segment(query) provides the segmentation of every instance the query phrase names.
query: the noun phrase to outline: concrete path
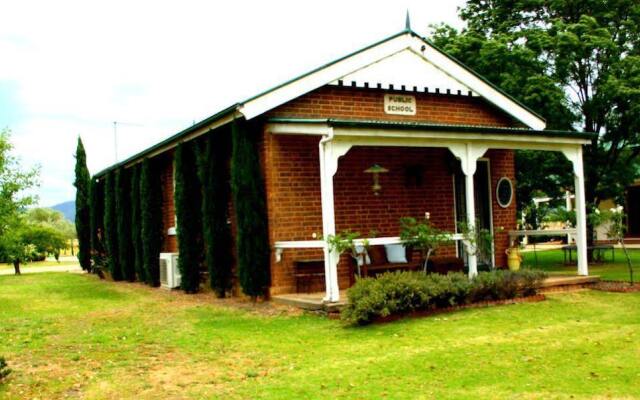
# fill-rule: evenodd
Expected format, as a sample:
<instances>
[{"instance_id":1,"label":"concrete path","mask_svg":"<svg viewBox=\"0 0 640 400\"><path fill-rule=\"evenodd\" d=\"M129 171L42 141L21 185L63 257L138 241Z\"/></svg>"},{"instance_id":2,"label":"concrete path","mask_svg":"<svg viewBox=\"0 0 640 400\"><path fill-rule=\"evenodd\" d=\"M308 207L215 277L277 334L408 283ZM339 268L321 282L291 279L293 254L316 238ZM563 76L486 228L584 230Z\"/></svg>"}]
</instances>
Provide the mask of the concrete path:
<instances>
[{"instance_id":1,"label":"concrete path","mask_svg":"<svg viewBox=\"0 0 640 400\"><path fill-rule=\"evenodd\" d=\"M38 273L51 272L66 272L81 273L82 270L79 264L74 265L50 266L33 267L29 267L28 265L23 266L22 265L20 269L22 274ZM0 275L14 275L15 272L13 268L0 270Z\"/></svg>"}]
</instances>

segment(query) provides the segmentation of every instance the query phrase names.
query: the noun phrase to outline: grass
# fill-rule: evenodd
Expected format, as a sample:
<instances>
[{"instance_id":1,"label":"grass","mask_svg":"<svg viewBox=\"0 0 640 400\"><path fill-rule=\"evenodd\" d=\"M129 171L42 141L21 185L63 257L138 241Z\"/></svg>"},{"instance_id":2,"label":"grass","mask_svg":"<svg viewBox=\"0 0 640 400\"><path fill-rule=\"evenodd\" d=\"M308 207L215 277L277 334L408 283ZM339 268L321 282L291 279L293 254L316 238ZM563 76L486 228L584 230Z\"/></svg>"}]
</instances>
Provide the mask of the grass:
<instances>
[{"instance_id":1,"label":"grass","mask_svg":"<svg viewBox=\"0 0 640 400\"><path fill-rule=\"evenodd\" d=\"M557 249L555 250L549 250L537 251L537 262L536 255L533 251L523 253L523 265L528 267L540 269L547 271L550 275L565 274L576 274L576 265L565 265L562 250ZM599 275L604 280L620 280L627 281L629 278L627 263L622 249L615 249L615 262L612 262L611 251L608 251L604 254L605 262L599 263L589 263L589 275ZM635 280L640 281L640 249L629 249L633 267ZM574 263L576 255L574 250L573 255Z\"/></svg>"},{"instance_id":2,"label":"grass","mask_svg":"<svg viewBox=\"0 0 640 400\"><path fill-rule=\"evenodd\" d=\"M25 263L21 263L20 266L22 268L40 267L61 266L65 266L78 265L78 261L62 261L58 262L54 260L54 261L47 260L45 261L33 262ZM0 270L4 270L9 269L13 270L14 268L12 264L0 264Z\"/></svg>"},{"instance_id":3,"label":"grass","mask_svg":"<svg viewBox=\"0 0 640 400\"><path fill-rule=\"evenodd\" d=\"M91 399L132 398L224 398L237 399L344 398L573 398L612 397L640 398L640 294L618 294L590 291L552 295L545 302L460 311L452 314L360 328L344 327L340 322L313 315L299 315L264 305L238 307L238 301L218 301L204 295L190 296L132 284L104 282L88 275L52 273L0 277L0 351L14 371L6 384L0 384L0 399L81 397Z\"/></svg>"}]
</instances>

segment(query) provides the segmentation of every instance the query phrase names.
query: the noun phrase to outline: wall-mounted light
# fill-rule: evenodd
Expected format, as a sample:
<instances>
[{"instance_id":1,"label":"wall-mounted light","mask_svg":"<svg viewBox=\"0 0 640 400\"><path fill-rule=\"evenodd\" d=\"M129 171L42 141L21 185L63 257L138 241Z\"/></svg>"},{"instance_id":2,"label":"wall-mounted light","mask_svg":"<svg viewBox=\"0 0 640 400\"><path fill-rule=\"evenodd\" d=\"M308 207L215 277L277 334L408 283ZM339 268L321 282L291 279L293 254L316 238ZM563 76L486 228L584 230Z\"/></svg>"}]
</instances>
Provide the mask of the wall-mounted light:
<instances>
[{"instance_id":1,"label":"wall-mounted light","mask_svg":"<svg viewBox=\"0 0 640 400\"><path fill-rule=\"evenodd\" d=\"M389 170L383 167L378 164L374 164L369 168L364 171L366 173L371 173L373 176L373 184L372 189L375 195L377 196L381 190L381 186L379 182L379 174L381 173L385 173L389 172Z\"/></svg>"}]
</instances>

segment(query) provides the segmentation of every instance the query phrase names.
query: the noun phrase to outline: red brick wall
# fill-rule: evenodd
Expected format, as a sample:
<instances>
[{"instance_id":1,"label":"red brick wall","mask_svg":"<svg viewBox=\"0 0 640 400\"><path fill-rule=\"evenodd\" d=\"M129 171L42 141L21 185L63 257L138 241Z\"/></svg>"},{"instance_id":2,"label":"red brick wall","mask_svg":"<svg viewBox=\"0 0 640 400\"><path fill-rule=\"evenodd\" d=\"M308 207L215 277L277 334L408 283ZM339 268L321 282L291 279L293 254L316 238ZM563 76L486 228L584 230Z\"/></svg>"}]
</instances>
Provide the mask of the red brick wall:
<instances>
[{"instance_id":1,"label":"red brick wall","mask_svg":"<svg viewBox=\"0 0 640 400\"><path fill-rule=\"evenodd\" d=\"M505 251L509 244L508 235L508 231L516 228L517 219L516 210L515 188L517 183L515 180L515 174L514 151L510 150L488 150L487 155L490 160L490 170L492 193L492 205L493 221L495 236L495 262L497 267L507 267L507 258ZM511 204L506 208L501 207L497 201L496 190L498 181L503 177L510 178L514 186L514 194Z\"/></svg>"},{"instance_id":2,"label":"red brick wall","mask_svg":"<svg viewBox=\"0 0 640 400\"><path fill-rule=\"evenodd\" d=\"M480 125L491 126L514 126L512 118L480 98L476 97L420 93L412 93L416 98L416 116L389 115L384 113L384 95L391 92L380 90L331 86L325 86L289 102L269 112L268 117L333 118L343 118L426 122L448 124Z\"/></svg>"},{"instance_id":3,"label":"red brick wall","mask_svg":"<svg viewBox=\"0 0 640 400\"><path fill-rule=\"evenodd\" d=\"M159 157L157 161L161 172L162 202L163 237L161 249L162 252L178 252L176 235L167 235L168 228L175 227L174 193L173 176L173 151L171 150Z\"/></svg>"},{"instance_id":4,"label":"red brick wall","mask_svg":"<svg viewBox=\"0 0 640 400\"><path fill-rule=\"evenodd\" d=\"M340 161L334 180L334 195L337 233L344 230L358 231L364 236L375 230L378 236L397 236L399 232L399 218L407 216L422 218L428 211L435 225L449 231L455 230L453 194L453 179L445 161L448 153L447 149L425 148L353 147ZM322 236L322 224L317 137L278 136L267 134L265 150L267 164L271 166L266 171L266 179L271 245L276 241L311 240ZM295 281L292 276L294 259L319 259L323 257L320 250L305 250L284 250L282 262L272 262L272 294L295 290ZM382 192L376 197L371 190L372 176L362 172L375 162L391 170L380 177ZM339 283L341 287L348 287L351 277L351 261L345 255L339 266ZM419 187L405 185L406 166L420 166L422 183ZM455 247L449 246L440 250L439 255L455 255ZM324 290L323 282L319 281L315 289Z\"/></svg>"},{"instance_id":5,"label":"red brick wall","mask_svg":"<svg viewBox=\"0 0 640 400\"><path fill-rule=\"evenodd\" d=\"M427 211L437 226L450 231L454 231L453 179L446 162L448 150L432 148L353 147L340 161L334 181L336 228L338 232L348 229L366 235L374 229L378 236L396 236L399 232L399 218L406 216L422 218ZM277 241L306 240L321 239L322 233L318 145L319 137L285 136L265 133L263 152L271 244ZM513 125L511 119L489 106L481 99L455 96L416 94L417 116L392 116L383 113L383 91L334 87L325 87L284 105L271 112L269 116L285 117L375 119L418 121L440 123L505 126ZM322 259L322 251L315 249L301 250L284 250L282 262L272 261L272 294L295 291L295 281L292 275L294 259ZM496 235L496 263L501 266L506 265L504 253L507 243L506 231L515 227L515 202L507 209L501 209L493 195L494 227L504 226L505 231ZM503 175L513 177L513 151L492 150L485 155L491 159L492 192L498 180ZM362 172L375 162L389 169L389 173L381 175L382 192L377 197L371 192L372 176ZM419 165L423 173L423 184L419 187L406 187L405 182L405 167ZM351 261L344 255L339 266L339 283L342 288L349 286ZM450 246L439 251L441 255L455 255L455 248ZM318 281L314 289L324 291L324 281Z\"/></svg>"},{"instance_id":6,"label":"red brick wall","mask_svg":"<svg viewBox=\"0 0 640 400\"><path fill-rule=\"evenodd\" d=\"M335 182L336 231L348 229L366 234L376 229L378 236L398 235L398 219L403 216L422 218L427 210L436 225L445 230L454 230L453 179L445 161L448 150L432 148L355 147L340 160ZM322 233L318 145L319 137L289 136L277 136L266 133L260 147L266 188L269 223L269 238L272 246L275 241L304 240L321 239ZM271 112L270 116L401 120L443 123L505 126L514 124L509 118L477 98L416 93L418 115L408 117L383 114L383 91L332 87L325 87L282 106ZM515 227L515 200L509 209L502 209L495 200L495 184L502 175L513 177L513 151L491 150L487 155L491 160L491 167L494 227L504 226L506 230ZM162 166L164 238L162 252L177 251L176 237L166 235L167 230L175 225L175 214L173 206L173 151L160 156ZM306 250L285 250L282 261L277 263L272 259L272 294L295 291L295 282L292 276L293 259L322 258L322 250ZM382 193L377 197L371 192L372 176L362 171L376 162L389 169L389 173L381 175ZM405 182L405 167L418 164L423 170L423 184L418 187L406 187ZM507 265L504 253L507 243L506 231L497 235L496 246L496 261L498 265ZM339 267L339 284L343 289L349 285L351 261L345 255ZM440 255L455 254L455 249L451 246L441 250ZM319 281L316 290L324 290L324 281Z\"/></svg>"}]
</instances>

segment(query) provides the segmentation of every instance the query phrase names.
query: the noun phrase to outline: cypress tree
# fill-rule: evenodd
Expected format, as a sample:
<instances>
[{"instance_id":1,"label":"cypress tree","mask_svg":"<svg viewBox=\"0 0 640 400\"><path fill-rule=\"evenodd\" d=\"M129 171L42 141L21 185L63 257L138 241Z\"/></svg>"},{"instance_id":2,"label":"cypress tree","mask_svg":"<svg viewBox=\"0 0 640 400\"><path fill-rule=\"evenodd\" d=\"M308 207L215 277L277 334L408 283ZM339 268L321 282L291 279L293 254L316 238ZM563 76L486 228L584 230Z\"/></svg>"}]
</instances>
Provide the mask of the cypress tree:
<instances>
[{"instance_id":1,"label":"cypress tree","mask_svg":"<svg viewBox=\"0 0 640 400\"><path fill-rule=\"evenodd\" d=\"M116 217L116 199L115 190L116 172L110 170L105 177L105 187L104 224L105 242L107 254L107 264L112 278L116 281L122 280L121 270L119 264L118 239L118 233Z\"/></svg>"},{"instance_id":2,"label":"cypress tree","mask_svg":"<svg viewBox=\"0 0 640 400\"><path fill-rule=\"evenodd\" d=\"M91 268L91 241L90 218L90 175L86 163L86 153L81 138L78 136L76 153L75 178L74 186L76 187L76 198L75 205L76 209L75 222L76 229L79 246L78 251L78 260L83 270L89 271Z\"/></svg>"},{"instance_id":3,"label":"cypress tree","mask_svg":"<svg viewBox=\"0 0 640 400\"><path fill-rule=\"evenodd\" d=\"M130 196L131 202L131 221L130 225L131 231L131 239L133 250L134 269L138 280L145 282L146 280L143 263L143 254L141 238L141 222L140 199L140 165L138 164L131 168Z\"/></svg>"},{"instance_id":4,"label":"cypress tree","mask_svg":"<svg viewBox=\"0 0 640 400\"><path fill-rule=\"evenodd\" d=\"M177 220L177 226L176 230L178 242L179 255L178 264L181 275L181 288L188 293L198 292L200 280L200 265L203 252L202 241L201 206L201 188L197 174L194 146L194 142L180 143L175 150L175 186L174 201Z\"/></svg>"},{"instance_id":5,"label":"cypress tree","mask_svg":"<svg viewBox=\"0 0 640 400\"><path fill-rule=\"evenodd\" d=\"M90 213L91 235L91 249L94 265L102 265L103 261L104 249L103 243L101 239L104 235L103 223L104 213L104 202L103 198L104 194L104 180L100 181L92 177L90 185Z\"/></svg>"},{"instance_id":6,"label":"cypress tree","mask_svg":"<svg viewBox=\"0 0 640 400\"><path fill-rule=\"evenodd\" d=\"M117 219L118 241L119 261L123 279L130 281L135 281L135 273L133 255L133 247L131 239L131 208L129 192L130 192L130 181L129 172L123 168L116 172L116 197Z\"/></svg>"},{"instance_id":7,"label":"cypress tree","mask_svg":"<svg viewBox=\"0 0 640 400\"><path fill-rule=\"evenodd\" d=\"M270 281L270 252L268 240L267 217L265 198L264 185L257 146L257 125L249 124L243 120L232 122L232 148L231 171L232 190L237 226L236 242L238 277L244 293L253 298L266 294Z\"/></svg>"},{"instance_id":8,"label":"cypress tree","mask_svg":"<svg viewBox=\"0 0 640 400\"><path fill-rule=\"evenodd\" d=\"M202 208L203 241L205 252L205 260L208 267L211 288L215 291L218 297L224 297L226 292L231 289L232 267L232 239L228 219L228 206L230 194L229 161L231 148L230 133L227 129L214 132L201 144L198 153L198 174L203 187Z\"/></svg>"},{"instance_id":9,"label":"cypress tree","mask_svg":"<svg viewBox=\"0 0 640 400\"><path fill-rule=\"evenodd\" d=\"M161 200L161 185L160 176L153 163L150 159L145 159L142 163L140 174L140 203L141 225L142 259L146 284L156 287L160 285L159 268L159 255L163 236Z\"/></svg>"}]
</instances>

